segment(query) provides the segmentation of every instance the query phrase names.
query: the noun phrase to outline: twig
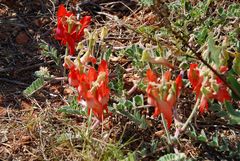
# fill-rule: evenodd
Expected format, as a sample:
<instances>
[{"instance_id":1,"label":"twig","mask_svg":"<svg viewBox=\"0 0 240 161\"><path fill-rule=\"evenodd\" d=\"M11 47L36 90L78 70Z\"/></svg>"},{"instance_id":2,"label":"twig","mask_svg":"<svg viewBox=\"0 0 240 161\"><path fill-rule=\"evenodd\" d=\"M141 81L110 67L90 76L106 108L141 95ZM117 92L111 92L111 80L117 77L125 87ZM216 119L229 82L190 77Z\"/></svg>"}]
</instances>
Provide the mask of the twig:
<instances>
[{"instance_id":1,"label":"twig","mask_svg":"<svg viewBox=\"0 0 240 161\"><path fill-rule=\"evenodd\" d=\"M55 62L52 60L45 62L37 64L36 64L29 66L18 69L15 68L17 67L12 67L0 69L0 73L4 73L8 72L15 71L15 73L17 73L28 70L32 69L45 65L49 64L53 64Z\"/></svg>"},{"instance_id":2,"label":"twig","mask_svg":"<svg viewBox=\"0 0 240 161\"><path fill-rule=\"evenodd\" d=\"M0 78L0 81L4 81L5 82L19 85L25 87L30 85L16 80L12 80L5 78Z\"/></svg>"},{"instance_id":3,"label":"twig","mask_svg":"<svg viewBox=\"0 0 240 161\"><path fill-rule=\"evenodd\" d=\"M112 37L106 37L105 40L124 40L129 41L131 39L140 39L140 37L116 37L110 36Z\"/></svg>"},{"instance_id":4,"label":"twig","mask_svg":"<svg viewBox=\"0 0 240 161\"><path fill-rule=\"evenodd\" d=\"M0 68L0 73L4 73L9 72L15 70L15 68L14 67L11 67L7 68Z\"/></svg>"},{"instance_id":5,"label":"twig","mask_svg":"<svg viewBox=\"0 0 240 161\"><path fill-rule=\"evenodd\" d=\"M154 107L151 105L144 105L140 106L134 107L132 108L133 110L138 109L145 108Z\"/></svg>"},{"instance_id":6,"label":"twig","mask_svg":"<svg viewBox=\"0 0 240 161\"><path fill-rule=\"evenodd\" d=\"M49 64L53 64L56 63L52 60L42 63L36 64L26 67L16 70L15 73L17 73L28 70L32 69L45 65Z\"/></svg>"},{"instance_id":7,"label":"twig","mask_svg":"<svg viewBox=\"0 0 240 161\"><path fill-rule=\"evenodd\" d=\"M114 2L102 3L102 5L108 5L117 4L121 4L127 8L130 12L134 13L134 12L131 8L121 1L116 1Z\"/></svg>"},{"instance_id":8,"label":"twig","mask_svg":"<svg viewBox=\"0 0 240 161\"><path fill-rule=\"evenodd\" d=\"M191 122L192 119L196 113L198 108L199 102L200 104L200 99L198 98L196 103L190 115L187 120L184 124L180 131L185 131L185 130L190 122Z\"/></svg>"},{"instance_id":9,"label":"twig","mask_svg":"<svg viewBox=\"0 0 240 161\"><path fill-rule=\"evenodd\" d=\"M134 85L133 86L127 93L127 95L131 95L135 90L136 92L136 90L138 86L139 81L133 81Z\"/></svg>"}]
</instances>

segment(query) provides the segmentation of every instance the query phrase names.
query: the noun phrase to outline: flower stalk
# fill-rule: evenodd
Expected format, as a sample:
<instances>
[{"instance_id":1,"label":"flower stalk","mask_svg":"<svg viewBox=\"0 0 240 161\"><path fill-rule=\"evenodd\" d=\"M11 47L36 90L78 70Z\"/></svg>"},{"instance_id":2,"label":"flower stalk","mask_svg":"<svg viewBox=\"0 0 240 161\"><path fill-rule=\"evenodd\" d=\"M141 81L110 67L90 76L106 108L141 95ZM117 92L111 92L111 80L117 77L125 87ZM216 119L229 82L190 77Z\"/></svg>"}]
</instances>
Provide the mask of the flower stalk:
<instances>
[{"instance_id":1,"label":"flower stalk","mask_svg":"<svg viewBox=\"0 0 240 161\"><path fill-rule=\"evenodd\" d=\"M185 131L187 127L192 120L192 118L196 115L198 107L200 103L200 99L198 98L196 103L195 104L193 109L190 115L187 120L184 124L180 130L181 131Z\"/></svg>"}]
</instances>

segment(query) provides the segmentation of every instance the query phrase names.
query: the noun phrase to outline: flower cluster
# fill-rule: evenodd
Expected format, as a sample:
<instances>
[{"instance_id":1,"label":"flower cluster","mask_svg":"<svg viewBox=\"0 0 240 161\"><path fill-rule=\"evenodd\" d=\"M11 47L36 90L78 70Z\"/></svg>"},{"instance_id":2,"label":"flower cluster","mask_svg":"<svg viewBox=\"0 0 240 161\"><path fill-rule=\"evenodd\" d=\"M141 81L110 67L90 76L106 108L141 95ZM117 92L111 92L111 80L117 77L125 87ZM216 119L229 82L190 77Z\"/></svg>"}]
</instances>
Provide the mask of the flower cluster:
<instances>
[{"instance_id":1,"label":"flower cluster","mask_svg":"<svg viewBox=\"0 0 240 161\"><path fill-rule=\"evenodd\" d=\"M62 44L68 47L70 55L74 55L75 51L75 46L76 42L80 41L84 35L84 29L90 24L91 20L91 16L86 16L82 18L82 19L78 21L74 13L67 11L64 5L60 5L57 14L57 27L55 37L56 39L61 41L61 45Z\"/></svg>"},{"instance_id":2,"label":"flower cluster","mask_svg":"<svg viewBox=\"0 0 240 161\"><path fill-rule=\"evenodd\" d=\"M92 57L93 51L97 36L96 33L91 34L87 32L89 37L88 49L86 51L81 48L80 47L81 53L74 62L70 59L70 56L65 56L64 67L69 70L68 79L70 85L76 88L78 95L78 102L81 103L88 108L88 115L92 111L95 116L101 121L104 119L104 112L108 113L108 109L107 107L109 99L110 90L108 86L109 81L108 78L108 66L106 61L102 60L98 66L98 70L87 64L90 62L95 65L97 62L96 58ZM76 43L82 39L84 35L84 30L89 24L91 20L91 16L84 16L79 22L74 14L74 13L67 11L64 5L60 5L57 14L57 27L55 37L56 39L61 41L61 44L67 46L67 50L70 55L74 55L75 51ZM80 58L81 54L84 55Z\"/></svg>"},{"instance_id":3,"label":"flower cluster","mask_svg":"<svg viewBox=\"0 0 240 161\"><path fill-rule=\"evenodd\" d=\"M188 72L188 77L193 89L193 90L196 94L196 99L200 99L200 104L199 109L201 113L208 109L208 100L213 99L215 99L222 103L226 100L230 100L230 96L225 85L221 80L221 79L214 75L210 70L205 67L198 68L198 64L190 64L190 68ZM228 68L224 66L221 66L219 70L221 74L225 74L223 73L227 72Z\"/></svg>"},{"instance_id":4,"label":"flower cluster","mask_svg":"<svg viewBox=\"0 0 240 161\"><path fill-rule=\"evenodd\" d=\"M171 78L171 72L169 71L165 72L163 78L159 81L158 82L157 75L150 69L148 69L147 72L148 85L147 89L148 103L156 108L155 109L153 116L156 117L160 114L162 113L165 119L167 120L168 128L170 128L172 121L172 110L176 102L178 97L179 97L182 86L182 78L181 74L178 75L175 81L170 80Z\"/></svg>"},{"instance_id":5,"label":"flower cluster","mask_svg":"<svg viewBox=\"0 0 240 161\"><path fill-rule=\"evenodd\" d=\"M75 87L78 92L78 101L80 102L85 101L88 108L88 114L90 114L90 110L92 110L94 115L101 121L104 119L104 110L107 114L108 112L107 104L108 105L110 91L108 85L109 81L108 79L108 75L109 75L107 62L104 60L100 61L102 62L98 65L98 70L94 69L96 68L90 67L86 72L84 69L84 65L80 63L72 62L69 57L65 57L65 67L70 70L68 77L69 83L71 86Z\"/></svg>"}]
</instances>

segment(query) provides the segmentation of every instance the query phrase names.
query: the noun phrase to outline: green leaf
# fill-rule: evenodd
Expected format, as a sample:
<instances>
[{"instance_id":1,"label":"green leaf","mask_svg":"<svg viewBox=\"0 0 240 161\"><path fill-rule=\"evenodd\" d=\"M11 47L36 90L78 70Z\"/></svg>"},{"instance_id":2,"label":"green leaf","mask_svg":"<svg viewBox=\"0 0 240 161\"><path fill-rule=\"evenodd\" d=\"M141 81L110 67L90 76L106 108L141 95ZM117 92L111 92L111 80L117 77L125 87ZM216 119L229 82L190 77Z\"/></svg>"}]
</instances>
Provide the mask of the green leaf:
<instances>
[{"instance_id":1,"label":"green leaf","mask_svg":"<svg viewBox=\"0 0 240 161\"><path fill-rule=\"evenodd\" d=\"M228 113L225 111L220 111L216 113L218 117L224 117L228 116Z\"/></svg>"},{"instance_id":2,"label":"green leaf","mask_svg":"<svg viewBox=\"0 0 240 161\"><path fill-rule=\"evenodd\" d=\"M124 72L122 67L118 64L117 63L115 70L113 71L117 74L117 78L115 79L110 80L109 86L110 88L111 89L117 92L118 95L122 95L122 94L124 90L123 74L123 72Z\"/></svg>"},{"instance_id":3,"label":"green leaf","mask_svg":"<svg viewBox=\"0 0 240 161\"><path fill-rule=\"evenodd\" d=\"M190 134L190 137L195 138L193 139L197 138L197 136L196 131L194 127L192 127L192 129L189 134Z\"/></svg>"},{"instance_id":4,"label":"green leaf","mask_svg":"<svg viewBox=\"0 0 240 161\"><path fill-rule=\"evenodd\" d=\"M133 107L134 105L131 101L127 100L126 100L124 104L128 111L129 110L130 111Z\"/></svg>"},{"instance_id":5,"label":"green leaf","mask_svg":"<svg viewBox=\"0 0 240 161\"><path fill-rule=\"evenodd\" d=\"M167 154L159 158L157 161L185 161L187 158L185 154L183 153L174 154L176 153L169 153L171 154Z\"/></svg>"},{"instance_id":6,"label":"green leaf","mask_svg":"<svg viewBox=\"0 0 240 161\"><path fill-rule=\"evenodd\" d=\"M213 37L213 35L211 32L208 37L208 49L210 53L210 60L214 62L217 66L218 68L220 65L220 61L221 47L219 47L215 45L215 41Z\"/></svg>"},{"instance_id":7,"label":"green leaf","mask_svg":"<svg viewBox=\"0 0 240 161\"><path fill-rule=\"evenodd\" d=\"M133 102L134 106L140 106L144 105L144 102L143 95L137 95L133 97Z\"/></svg>"},{"instance_id":8,"label":"green leaf","mask_svg":"<svg viewBox=\"0 0 240 161\"><path fill-rule=\"evenodd\" d=\"M227 12L228 16L240 17L240 4L232 3L234 4L232 4L228 7L228 11Z\"/></svg>"},{"instance_id":9,"label":"green leaf","mask_svg":"<svg viewBox=\"0 0 240 161\"><path fill-rule=\"evenodd\" d=\"M126 158L123 160L120 161L136 161L137 160L136 157L136 153L135 152L131 153L129 151L127 158Z\"/></svg>"},{"instance_id":10,"label":"green leaf","mask_svg":"<svg viewBox=\"0 0 240 161\"><path fill-rule=\"evenodd\" d=\"M227 82L232 85L232 87L236 89L238 92L239 94L240 92L240 84L238 82L230 72L227 76ZM231 91L231 93L232 97L236 100L240 100L240 98Z\"/></svg>"},{"instance_id":11,"label":"green leaf","mask_svg":"<svg viewBox=\"0 0 240 161\"><path fill-rule=\"evenodd\" d=\"M223 109L221 109L221 105L217 103L214 103L210 105L209 109L214 112L219 112Z\"/></svg>"},{"instance_id":12,"label":"green leaf","mask_svg":"<svg viewBox=\"0 0 240 161\"><path fill-rule=\"evenodd\" d=\"M205 130L202 130L200 135L198 136L198 140L203 142L207 142L208 140L204 131Z\"/></svg>"},{"instance_id":13,"label":"green leaf","mask_svg":"<svg viewBox=\"0 0 240 161\"><path fill-rule=\"evenodd\" d=\"M220 7L218 10L218 14L223 17L227 16L226 15L226 13L224 9L224 8Z\"/></svg>"},{"instance_id":14,"label":"green leaf","mask_svg":"<svg viewBox=\"0 0 240 161\"><path fill-rule=\"evenodd\" d=\"M124 55L128 57L129 60L132 60L132 64L135 68L136 66L136 69L140 69L142 70L146 65L143 64L145 63L141 61L143 51L142 47L141 49L138 45L132 45L131 47L125 50Z\"/></svg>"},{"instance_id":15,"label":"green leaf","mask_svg":"<svg viewBox=\"0 0 240 161\"><path fill-rule=\"evenodd\" d=\"M224 151L229 151L229 144L227 139L226 138L222 138L222 142L223 140L222 145L221 147L220 145L220 150L226 152Z\"/></svg>"},{"instance_id":16,"label":"green leaf","mask_svg":"<svg viewBox=\"0 0 240 161\"><path fill-rule=\"evenodd\" d=\"M202 45L203 44L204 44L207 38L209 30L205 27L203 29L198 32L196 36L197 40L198 43Z\"/></svg>"},{"instance_id":17,"label":"green leaf","mask_svg":"<svg viewBox=\"0 0 240 161\"><path fill-rule=\"evenodd\" d=\"M59 110L58 108L58 112L64 113L67 114L71 114L82 115L83 113L79 110L75 109L70 106L65 106L61 107Z\"/></svg>"},{"instance_id":18,"label":"green leaf","mask_svg":"<svg viewBox=\"0 0 240 161\"><path fill-rule=\"evenodd\" d=\"M152 37L155 31L157 29L151 26L141 26L137 28L137 31L144 34L144 33L148 35L152 35Z\"/></svg>"},{"instance_id":19,"label":"green leaf","mask_svg":"<svg viewBox=\"0 0 240 161\"><path fill-rule=\"evenodd\" d=\"M235 110L233 106L232 106L230 102L226 101L225 103L228 113L229 116L231 120L230 124L231 123L232 124L236 124L240 125L240 111Z\"/></svg>"},{"instance_id":20,"label":"green leaf","mask_svg":"<svg viewBox=\"0 0 240 161\"><path fill-rule=\"evenodd\" d=\"M39 45L41 50L41 54L46 57L50 57L55 63L55 64L59 66L61 63L61 59L60 55L58 55L57 49L53 47L48 45L45 41L42 41Z\"/></svg>"},{"instance_id":21,"label":"green leaf","mask_svg":"<svg viewBox=\"0 0 240 161\"><path fill-rule=\"evenodd\" d=\"M154 5L154 0L140 0L141 3L146 6L150 6Z\"/></svg>"},{"instance_id":22,"label":"green leaf","mask_svg":"<svg viewBox=\"0 0 240 161\"><path fill-rule=\"evenodd\" d=\"M121 114L127 117L132 121L139 125L140 128L146 129L148 125L145 119L145 116L140 114L141 113L135 110L133 114L130 113L130 112L120 108L118 108L118 110L120 113Z\"/></svg>"},{"instance_id":23,"label":"green leaf","mask_svg":"<svg viewBox=\"0 0 240 161\"><path fill-rule=\"evenodd\" d=\"M111 48L109 48L104 55L104 60L108 61L112 53Z\"/></svg>"},{"instance_id":24,"label":"green leaf","mask_svg":"<svg viewBox=\"0 0 240 161\"><path fill-rule=\"evenodd\" d=\"M240 75L240 53L236 53L235 58L234 58L232 67L235 73L239 75Z\"/></svg>"},{"instance_id":25,"label":"green leaf","mask_svg":"<svg viewBox=\"0 0 240 161\"><path fill-rule=\"evenodd\" d=\"M219 145L218 138L218 134L216 132L216 134L213 138L213 140L208 144L213 147L218 147Z\"/></svg>"},{"instance_id":26,"label":"green leaf","mask_svg":"<svg viewBox=\"0 0 240 161\"><path fill-rule=\"evenodd\" d=\"M24 95L29 97L30 96L40 89L45 85L45 82L43 77L41 77L37 79L33 82L32 83L29 87L26 88L23 92Z\"/></svg>"}]
</instances>

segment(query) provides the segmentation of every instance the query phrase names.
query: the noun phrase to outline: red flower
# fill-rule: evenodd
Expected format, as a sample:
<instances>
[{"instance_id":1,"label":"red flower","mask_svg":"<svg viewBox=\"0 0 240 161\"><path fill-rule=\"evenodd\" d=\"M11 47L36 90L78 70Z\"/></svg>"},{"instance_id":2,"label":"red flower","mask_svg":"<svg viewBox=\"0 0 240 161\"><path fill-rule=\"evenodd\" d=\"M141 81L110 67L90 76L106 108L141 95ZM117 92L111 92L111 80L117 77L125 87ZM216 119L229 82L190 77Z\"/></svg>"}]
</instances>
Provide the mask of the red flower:
<instances>
[{"instance_id":1,"label":"red flower","mask_svg":"<svg viewBox=\"0 0 240 161\"><path fill-rule=\"evenodd\" d=\"M202 96L200 103L199 109L200 113L202 113L206 110L207 112L208 108L208 98L206 96Z\"/></svg>"},{"instance_id":2,"label":"red flower","mask_svg":"<svg viewBox=\"0 0 240 161\"><path fill-rule=\"evenodd\" d=\"M88 110L88 114L90 114L90 110L92 110L94 115L101 121L104 119L103 111L104 109L101 103L97 100L96 96L94 96L91 92L87 92L86 99Z\"/></svg>"},{"instance_id":3,"label":"red flower","mask_svg":"<svg viewBox=\"0 0 240 161\"><path fill-rule=\"evenodd\" d=\"M156 108L155 106L155 111L153 116L156 117L160 114L163 113L164 118L166 119L168 128L170 128L172 123L172 107L167 103L169 102L163 101L158 101L157 104Z\"/></svg>"},{"instance_id":4,"label":"red flower","mask_svg":"<svg viewBox=\"0 0 240 161\"><path fill-rule=\"evenodd\" d=\"M89 70L88 75L88 80L91 86L91 90L90 88L85 99L86 99L88 108L92 109L96 117L101 121L104 119L104 110L107 114L108 112L108 111L107 107L109 99L110 91L108 85L108 69L107 62L104 60L103 59L98 68L98 73L94 68L90 68L93 70ZM93 85L93 82L94 83L97 82L98 84L97 88L96 89L92 89L95 88Z\"/></svg>"},{"instance_id":5,"label":"red flower","mask_svg":"<svg viewBox=\"0 0 240 161\"><path fill-rule=\"evenodd\" d=\"M213 97L216 99L220 102L222 102L222 103L226 100L230 100L231 98L228 92L226 87L222 85L220 85L220 89L219 87L217 94Z\"/></svg>"},{"instance_id":6,"label":"red flower","mask_svg":"<svg viewBox=\"0 0 240 161\"><path fill-rule=\"evenodd\" d=\"M183 75L179 74L176 79L176 96L179 97L180 95L183 84L182 81L182 76Z\"/></svg>"},{"instance_id":7,"label":"red flower","mask_svg":"<svg viewBox=\"0 0 240 161\"><path fill-rule=\"evenodd\" d=\"M200 72L198 68L197 70L197 66L199 65L195 64L190 64L190 70L188 72L188 78L192 86L194 92L195 90L196 94L196 99L198 99L200 95L201 86L202 86L203 77L201 75L200 77Z\"/></svg>"},{"instance_id":8,"label":"red flower","mask_svg":"<svg viewBox=\"0 0 240 161\"><path fill-rule=\"evenodd\" d=\"M226 100L230 100L231 98L227 90L227 88L219 77L215 76L213 78L214 79L216 80L216 84L218 86L218 90L216 92L212 87L210 81L208 80L210 77L212 78L212 75L206 75L204 76L206 80L207 79L204 84L202 84L203 78L203 76L200 76L200 69L196 68L199 66L196 64L191 64L190 67L188 74L188 77L193 89L196 93L196 99L201 99L200 103L199 108L200 113L204 113L203 112L208 109L208 100L213 99L215 99L219 101L219 102L223 102ZM228 68L225 66L221 66L219 71L222 73L223 73L227 72ZM208 93L207 95L205 91L205 94L201 92L202 87L203 88L208 88ZM211 82L214 83L214 82L215 81Z\"/></svg>"},{"instance_id":9,"label":"red flower","mask_svg":"<svg viewBox=\"0 0 240 161\"><path fill-rule=\"evenodd\" d=\"M67 11L64 5L60 5L57 14L57 27L55 37L56 39L61 41L62 44L67 46L69 50L70 55L73 55L75 52L75 43L81 40L81 39L84 35L84 29L89 25L91 21L91 17L90 16L86 16L82 18L78 23L76 20L76 16L71 12ZM79 28L80 26L80 30Z\"/></svg>"},{"instance_id":10,"label":"red flower","mask_svg":"<svg viewBox=\"0 0 240 161\"><path fill-rule=\"evenodd\" d=\"M189 80L193 87L194 89L197 85L199 80L200 74L199 70L197 69L198 65L199 64L190 64L190 68L188 74L188 76Z\"/></svg>"},{"instance_id":11,"label":"red flower","mask_svg":"<svg viewBox=\"0 0 240 161\"><path fill-rule=\"evenodd\" d=\"M155 73L150 69L148 69L146 74L147 76L148 81L151 82L157 82L157 77Z\"/></svg>"},{"instance_id":12,"label":"red flower","mask_svg":"<svg viewBox=\"0 0 240 161\"><path fill-rule=\"evenodd\" d=\"M226 66L221 66L220 69L220 73L223 74L227 72L228 71L228 67ZM218 84L219 84L223 83L221 79L218 77L216 79Z\"/></svg>"},{"instance_id":13,"label":"red flower","mask_svg":"<svg viewBox=\"0 0 240 161\"><path fill-rule=\"evenodd\" d=\"M80 82L79 83L80 79L81 76L80 73L77 69L78 68L74 68L76 67L74 66L70 68L70 71L68 77L69 79L68 80L70 85L74 87L77 87L78 86Z\"/></svg>"},{"instance_id":14,"label":"red flower","mask_svg":"<svg viewBox=\"0 0 240 161\"><path fill-rule=\"evenodd\" d=\"M158 83L156 74L150 69L148 69L147 72L147 78L149 82L147 89L148 103L149 104L155 107L154 113L153 116L156 117L157 117L162 113L167 122L168 128L170 128L172 121L172 109L174 106L178 97L179 97L181 88L182 88L182 78L180 74L176 79L175 83L169 86L170 85L166 85L166 82L169 82L171 78L171 72L169 71L165 72L163 78L163 79L165 79ZM162 93L160 89L156 86L150 83L153 82L160 85L166 86L167 90L167 93L163 94Z\"/></svg>"},{"instance_id":15,"label":"red flower","mask_svg":"<svg viewBox=\"0 0 240 161\"><path fill-rule=\"evenodd\" d=\"M108 76L108 67L107 63L104 59L99 65L98 67L98 71L96 71L93 67L89 68L88 72L86 73L82 73L75 67L76 66L71 64L71 66L69 74L69 84L76 88L77 88L78 94L78 101L85 100L89 111L90 113L90 109L92 110L94 115L101 121L104 119L104 110L107 114L108 112L107 106L109 100L110 90L108 86L109 81Z\"/></svg>"},{"instance_id":16,"label":"red flower","mask_svg":"<svg viewBox=\"0 0 240 161\"><path fill-rule=\"evenodd\" d=\"M219 77L216 78L217 83L219 86L219 88L216 95L213 97L216 99L220 102L222 102L222 103L226 100L230 100L231 98L227 90L227 88ZM225 66L221 66L220 68L220 72L223 74L228 71L228 67Z\"/></svg>"}]
</instances>

